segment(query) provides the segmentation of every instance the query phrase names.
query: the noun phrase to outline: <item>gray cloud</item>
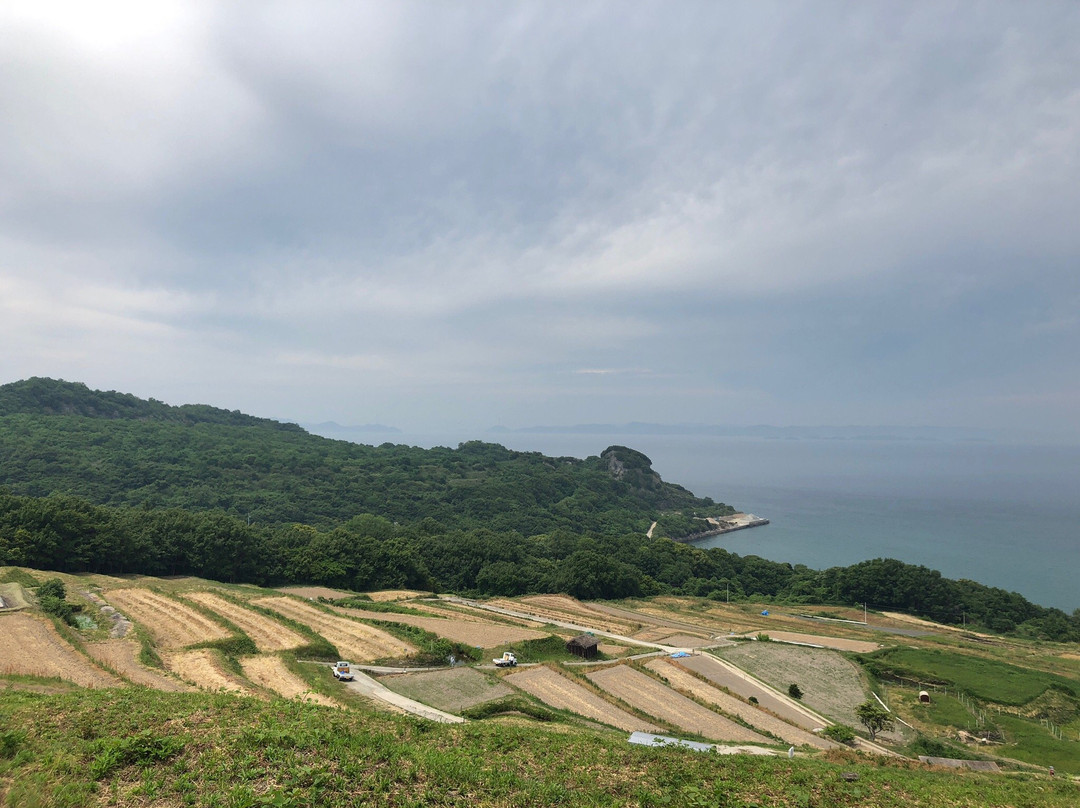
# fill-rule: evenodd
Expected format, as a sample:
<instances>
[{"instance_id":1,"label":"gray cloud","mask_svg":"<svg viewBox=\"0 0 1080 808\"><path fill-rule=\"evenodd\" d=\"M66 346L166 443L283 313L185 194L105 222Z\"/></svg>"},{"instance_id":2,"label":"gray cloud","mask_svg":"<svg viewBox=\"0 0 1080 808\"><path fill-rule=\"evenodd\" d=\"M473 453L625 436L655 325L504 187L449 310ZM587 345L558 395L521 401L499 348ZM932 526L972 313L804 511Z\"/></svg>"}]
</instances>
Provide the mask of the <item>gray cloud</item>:
<instances>
[{"instance_id":1,"label":"gray cloud","mask_svg":"<svg viewBox=\"0 0 1080 808\"><path fill-rule=\"evenodd\" d=\"M1069 430L1080 381L1077 346L1080 75L1076 5L783 3L551 4L103 3L92 15L74 5L13 4L0 11L0 34L9 44L0 67L0 375L50 374L178 401L199 400L307 420L402 422L407 427L631 420L1009 424L1026 418Z\"/></svg>"}]
</instances>

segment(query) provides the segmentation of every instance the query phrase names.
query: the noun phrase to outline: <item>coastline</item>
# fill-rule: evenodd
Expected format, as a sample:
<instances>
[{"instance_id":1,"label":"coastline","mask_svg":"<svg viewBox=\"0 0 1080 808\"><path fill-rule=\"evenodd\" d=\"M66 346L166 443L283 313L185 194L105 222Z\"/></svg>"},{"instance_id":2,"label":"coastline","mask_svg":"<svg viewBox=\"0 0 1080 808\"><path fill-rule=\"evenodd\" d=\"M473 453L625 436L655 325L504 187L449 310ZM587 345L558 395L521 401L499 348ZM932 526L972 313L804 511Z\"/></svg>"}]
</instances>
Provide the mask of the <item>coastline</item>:
<instances>
[{"instance_id":1,"label":"coastline","mask_svg":"<svg viewBox=\"0 0 1080 808\"><path fill-rule=\"evenodd\" d=\"M745 513L738 513L723 519L711 517L707 520L716 527L711 529L687 536L674 539L672 540L681 543L687 543L701 539L708 538L737 531L771 524L769 519Z\"/></svg>"}]
</instances>

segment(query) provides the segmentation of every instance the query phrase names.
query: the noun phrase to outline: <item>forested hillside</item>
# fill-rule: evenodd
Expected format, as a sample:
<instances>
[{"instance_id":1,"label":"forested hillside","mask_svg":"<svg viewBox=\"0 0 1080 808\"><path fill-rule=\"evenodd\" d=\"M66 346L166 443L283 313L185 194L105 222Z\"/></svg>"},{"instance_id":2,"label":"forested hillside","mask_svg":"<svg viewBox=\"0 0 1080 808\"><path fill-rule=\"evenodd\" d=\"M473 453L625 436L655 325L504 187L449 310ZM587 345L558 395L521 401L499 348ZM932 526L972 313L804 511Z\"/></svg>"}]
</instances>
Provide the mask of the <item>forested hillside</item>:
<instances>
[{"instance_id":1,"label":"forested hillside","mask_svg":"<svg viewBox=\"0 0 1080 808\"><path fill-rule=\"evenodd\" d=\"M643 454L624 447L611 447L600 456L586 459L548 457L476 441L453 448L424 449L390 444L374 447L321 438L291 425L204 406L175 407L114 392L92 391L84 385L37 378L0 387L0 482L13 493L40 496L63 492L100 504L224 511L256 524L302 523L331 526L363 513L373 513L401 523L431 518L445 528L511 530L529 534L558 528L594 532L644 531L664 512L698 516L730 514L731 509L661 480Z\"/></svg>"},{"instance_id":2,"label":"forested hillside","mask_svg":"<svg viewBox=\"0 0 1080 808\"><path fill-rule=\"evenodd\" d=\"M584 598L616 598L671 594L845 604L869 602L873 608L899 610L941 621L1061 640L1080 640L1080 615L1034 605L1019 595L969 581L953 581L925 567L880 559L822 571L644 536L650 520L661 514L721 514L729 509L660 480L643 454L618 446L590 459L550 458L479 442L433 451L392 445L369 447L318 438L293 427L207 407L179 408L50 380L32 380L0 388L0 485L0 565L21 565L68 572L187 574L227 581L264 584L315 583L358 590L405 587L497 596L560 591ZM33 395L44 403L34 412Z\"/></svg>"}]
</instances>

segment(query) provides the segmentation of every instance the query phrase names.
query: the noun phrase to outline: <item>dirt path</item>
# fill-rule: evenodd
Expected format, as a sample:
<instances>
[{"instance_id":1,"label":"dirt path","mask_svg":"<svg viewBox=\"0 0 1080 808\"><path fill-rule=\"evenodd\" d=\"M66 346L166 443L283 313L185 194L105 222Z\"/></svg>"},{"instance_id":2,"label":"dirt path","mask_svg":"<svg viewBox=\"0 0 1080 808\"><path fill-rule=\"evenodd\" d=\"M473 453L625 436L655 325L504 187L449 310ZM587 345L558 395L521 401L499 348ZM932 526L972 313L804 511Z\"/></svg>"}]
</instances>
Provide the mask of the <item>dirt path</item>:
<instances>
[{"instance_id":1,"label":"dirt path","mask_svg":"<svg viewBox=\"0 0 1080 808\"><path fill-rule=\"evenodd\" d=\"M662 676L675 688L689 693L716 706L722 711L794 745L808 745L823 749L839 748L838 744L786 722L736 698L721 690L700 680L679 665L677 660L657 659L646 663L646 667Z\"/></svg>"},{"instance_id":2,"label":"dirt path","mask_svg":"<svg viewBox=\"0 0 1080 808\"><path fill-rule=\"evenodd\" d=\"M660 728L609 703L595 693L546 667L542 666L519 671L504 677L505 681L521 689L552 707L569 711L604 724L628 731L658 732Z\"/></svg>"},{"instance_id":3,"label":"dirt path","mask_svg":"<svg viewBox=\"0 0 1080 808\"><path fill-rule=\"evenodd\" d=\"M204 689L215 691L225 691L249 695L256 695L241 679L223 669L211 650L207 649L197 649L199 650L166 652L161 655L168 668L186 680Z\"/></svg>"},{"instance_id":4,"label":"dirt path","mask_svg":"<svg viewBox=\"0 0 1080 808\"><path fill-rule=\"evenodd\" d=\"M385 632L351 619L330 614L301 601L286 597L271 597L252 601L257 605L269 608L308 626L336 646L343 659L362 662L388 657L405 656L415 653L417 648Z\"/></svg>"},{"instance_id":5,"label":"dirt path","mask_svg":"<svg viewBox=\"0 0 1080 808\"><path fill-rule=\"evenodd\" d=\"M230 633L227 629L191 608L177 601L146 589L128 588L107 591L105 595L107 600L146 627L161 648L174 649L197 643L230 637Z\"/></svg>"},{"instance_id":6,"label":"dirt path","mask_svg":"<svg viewBox=\"0 0 1080 808\"><path fill-rule=\"evenodd\" d=\"M186 692L194 689L190 686L161 672L144 666L137 661L139 646L135 641L120 639L111 639L105 641L86 644L86 651L97 660L104 663L134 683L159 690L171 692Z\"/></svg>"},{"instance_id":7,"label":"dirt path","mask_svg":"<svg viewBox=\"0 0 1080 808\"><path fill-rule=\"evenodd\" d=\"M775 742L724 717L702 706L645 674L623 665L588 673L588 678L599 686L637 708L684 730L698 734L713 740L771 744Z\"/></svg>"},{"instance_id":8,"label":"dirt path","mask_svg":"<svg viewBox=\"0 0 1080 808\"><path fill-rule=\"evenodd\" d=\"M294 698L330 707L342 706L326 696L312 691L304 680L288 668L280 657L269 655L259 655L252 657L245 657L240 660L241 667L248 678L256 684L290 699Z\"/></svg>"},{"instance_id":9,"label":"dirt path","mask_svg":"<svg viewBox=\"0 0 1080 808\"><path fill-rule=\"evenodd\" d=\"M114 676L96 667L61 637L53 625L23 612L14 612L0 616L0 674L16 674L45 677L58 677L88 688L122 687L125 683Z\"/></svg>"},{"instance_id":10,"label":"dirt path","mask_svg":"<svg viewBox=\"0 0 1080 808\"><path fill-rule=\"evenodd\" d=\"M270 651L287 650L301 646L307 642L305 638L278 622L251 610L237 605L211 592L185 593L185 597L195 601L221 615L244 631L254 642L259 651Z\"/></svg>"},{"instance_id":11,"label":"dirt path","mask_svg":"<svg viewBox=\"0 0 1080 808\"><path fill-rule=\"evenodd\" d=\"M421 628L442 637L476 647L486 648L533 639L540 639L548 635L540 631L502 624L463 619L459 620L391 613L371 612L359 609L336 607L331 607L335 612L348 616L410 625Z\"/></svg>"}]
</instances>

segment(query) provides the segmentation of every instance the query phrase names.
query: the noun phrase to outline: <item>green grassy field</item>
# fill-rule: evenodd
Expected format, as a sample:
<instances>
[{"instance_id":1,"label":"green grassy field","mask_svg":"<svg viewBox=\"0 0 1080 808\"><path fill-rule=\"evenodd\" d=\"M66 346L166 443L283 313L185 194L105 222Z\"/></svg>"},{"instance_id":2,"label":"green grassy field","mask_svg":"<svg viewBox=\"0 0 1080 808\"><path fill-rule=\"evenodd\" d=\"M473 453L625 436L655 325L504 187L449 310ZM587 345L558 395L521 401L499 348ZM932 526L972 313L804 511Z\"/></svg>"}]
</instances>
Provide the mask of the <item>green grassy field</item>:
<instances>
[{"instance_id":1,"label":"green grassy field","mask_svg":"<svg viewBox=\"0 0 1080 808\"><path fill-rule=\"evenodd\" d=\"M1059 687L1075 694L1080 688L1080 683L1051 673L1020 667L999 661L966 654L929 649L894 648L869 656L872 666L889 670L896 674L929 681L946 682L979 699L1005 705L1020 706L1029 702L1051 687Z\"/></svg>"},{"instance_id":2,"label":"green grassy field","mask_svg":"<svg viewBox=\"0 0 1080 808\"><path fill-rule=\"evenodd\" d=\"M587 730L561 723L540 725L523 718L502 718L448 726L357 709L345 712L296 703L204 694L167 694L137 689L48 695L7 690L0 697L0 803L18 808L51 807L178 805L242 808L249 806L536 806L559 805L606 806L860 806L1014 806L1018 808L1056 808L1076 805L1080 792L1074 782L1038 774L996 775L929 771L913 763L842 752L811 759L724 757L676 749L648 749L627 745L625 734Z\"/></svg>"}]
</instances>

